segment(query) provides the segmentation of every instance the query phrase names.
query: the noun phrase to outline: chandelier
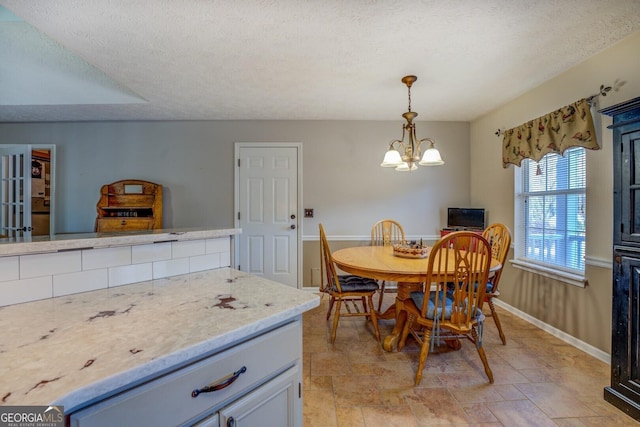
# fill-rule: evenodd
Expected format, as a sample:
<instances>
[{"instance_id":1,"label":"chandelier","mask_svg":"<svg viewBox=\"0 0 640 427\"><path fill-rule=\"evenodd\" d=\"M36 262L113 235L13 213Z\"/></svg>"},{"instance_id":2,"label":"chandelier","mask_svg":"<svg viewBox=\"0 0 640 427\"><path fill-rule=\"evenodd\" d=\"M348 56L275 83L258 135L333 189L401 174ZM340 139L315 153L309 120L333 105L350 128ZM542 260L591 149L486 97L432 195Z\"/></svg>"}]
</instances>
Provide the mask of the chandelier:
<instances>
[{"instance_id":1,"label":"chandelier","mask_svg":"<svg viewBox=\"0 0 640 427\"><path fill-rule=\"evenodd\" d=\"M416 76L410 75L402 78L402 82L408 87L408 111L401 116L407 121L403 126L402 139L391 141L388 149L381 164L382 167L394 167L398 171L412 171L418 169L418 164L431 166L444 164L439 152L435 147L435 141L430 138L418 139L416 135L415 123L412 122L419 114L411 111L411 86L417 80ZM421 150L423 143L429 143L429 147L425 150L423 156ZM408 141L405 143L405 135L408 135Z\"/></svg>"}]
</instances>

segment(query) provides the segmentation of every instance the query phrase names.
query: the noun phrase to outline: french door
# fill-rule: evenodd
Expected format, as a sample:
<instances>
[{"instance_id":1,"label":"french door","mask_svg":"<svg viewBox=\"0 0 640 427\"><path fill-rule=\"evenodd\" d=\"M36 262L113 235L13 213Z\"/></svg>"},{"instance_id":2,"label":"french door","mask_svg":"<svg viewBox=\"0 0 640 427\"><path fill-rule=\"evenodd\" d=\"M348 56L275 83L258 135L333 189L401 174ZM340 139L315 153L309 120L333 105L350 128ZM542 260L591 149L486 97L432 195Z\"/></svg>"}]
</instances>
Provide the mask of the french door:
<instances>
[{"instance_id":1,"label":"french door","mask_svg":"<svg viewBox=\"0 0 640 427\"><path fill-rule=\"evenodd\" d=\"M21 237L31 237L32 226L31 221L31 145L1 145L0 150L0 235L12 238Z\"/></svg>"},{"instance_id":2,"label":"french door","mask_svg":"<svg viewBox=\"0 0 640 427\"><path fill-rule=\"evenodd\" d=\"M0 148L0 236L15 238L29 238L33 235L54 235L55 179L55 145L49 144L40 144L36 145L28 144L2 144Z\"/></svg>"}]
</instances>

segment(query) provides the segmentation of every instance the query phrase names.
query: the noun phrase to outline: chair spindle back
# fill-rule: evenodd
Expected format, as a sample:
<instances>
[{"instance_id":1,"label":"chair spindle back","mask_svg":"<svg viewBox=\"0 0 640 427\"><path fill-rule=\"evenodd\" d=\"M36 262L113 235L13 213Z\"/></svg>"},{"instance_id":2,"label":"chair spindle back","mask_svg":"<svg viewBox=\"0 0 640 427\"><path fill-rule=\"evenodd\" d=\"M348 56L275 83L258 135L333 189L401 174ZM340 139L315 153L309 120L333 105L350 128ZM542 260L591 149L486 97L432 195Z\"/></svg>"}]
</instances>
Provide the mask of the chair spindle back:
<instances>
[{"instance_id":1,"label":"chair spindle back","mask_svg":"<svg viewBox=\"0 0 640 427\"><path fill-rule=\"evenodd\" d=\"M459 231L447 235L434 245L428 260L428 268L425 279L425 293L429 294L431 286L436 285L438 292L433 293L435 300L425 297L421 310L421 316L434 319L439 318L440 323L463 331L471 329L473 323L481 312L484 300L487 279L491 263L491 248L486 239L478 234L468 231ZM449 305L447 300L452 301Z\"/></svg>"}]
</instances>

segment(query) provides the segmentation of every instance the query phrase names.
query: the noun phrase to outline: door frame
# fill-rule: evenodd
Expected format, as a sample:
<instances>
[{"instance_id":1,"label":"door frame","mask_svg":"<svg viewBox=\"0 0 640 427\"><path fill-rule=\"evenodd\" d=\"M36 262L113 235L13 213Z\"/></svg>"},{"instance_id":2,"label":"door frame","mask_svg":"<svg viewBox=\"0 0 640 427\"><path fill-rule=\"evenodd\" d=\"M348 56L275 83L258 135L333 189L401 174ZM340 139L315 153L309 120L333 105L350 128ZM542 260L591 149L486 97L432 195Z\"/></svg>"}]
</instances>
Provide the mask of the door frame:
<instances>
[{"instance_id":1,"label":"door frame","mask_svg":"<svg viewBox=\"0 0 640 427\"><path fill-rule=\"evenodd\" d=\"M238 163L240 159L240 150L243 148L296 148L297 158L297 171L296 175L297 185L297 194L296 217L298 220L296 243L297 247L296 259L297 279L298 289L302 289L303 285L302 281L303 279L302 265L303 255L302 241L303 231L303 214L302 185L303 185L302 174L303 167L302 162L302 143L274 142L234 142L234 209L233 213L234 221L234 227L239 229L239 222L238 215L240 203L239 196L240 188ZM236 241L234 245L234 263L236 263L231 267L237 269L240 256L240 243Z\"/></svg>"}]
</instances>

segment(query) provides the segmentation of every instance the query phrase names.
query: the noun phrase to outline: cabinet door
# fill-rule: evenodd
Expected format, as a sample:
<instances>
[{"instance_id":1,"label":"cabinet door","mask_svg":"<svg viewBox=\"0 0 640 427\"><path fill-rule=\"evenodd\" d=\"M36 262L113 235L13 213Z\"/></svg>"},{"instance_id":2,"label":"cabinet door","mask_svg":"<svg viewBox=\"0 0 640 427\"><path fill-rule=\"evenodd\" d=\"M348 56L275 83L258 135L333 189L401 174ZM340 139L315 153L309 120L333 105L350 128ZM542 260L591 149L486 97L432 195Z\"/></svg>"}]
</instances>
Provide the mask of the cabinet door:
<instances>
[{"instance_id":1,"label":"cabinet door","mask_svg":"<svg viewBox=\"0 0 640 427\"><path fill-rule=\"evenodd\" d=\"M255 427L270 426L289 427L302 426L302 406L300 385L301 381L299 365L296 365L267 383L220 411L220 425L226 427Z\"/></svg>"},{"instance_id":2,"label":"cabinet door","mask_svg":"<svg viewBox=\"0 0 640 427\"><path fill-rule=\"evenodd\" d=\"M620 240L619 245L632 244L636 245L640 244L640 130L621 134L621 141L620 152L614 154L620 155L620 162L616 162L620 167L620 186L619 190L620 204Z\"/></svg>"},{"instance_id":3,"label":"cabinet door","mask_svg":"<svg viewBox=\"0 0 640 427\"><path fill-rule=\"evenodd\" d=\"M640 306L639 302L640 288L640 258L621 255L617 255L614 273L614 290L612 328L613 327L611 364L612 376L612 386L618 391L633 401L640 402L640 378L639 363L640 353L639 349L640 343L639 337L640 329Z\"/></svg>"}]
</instances>

